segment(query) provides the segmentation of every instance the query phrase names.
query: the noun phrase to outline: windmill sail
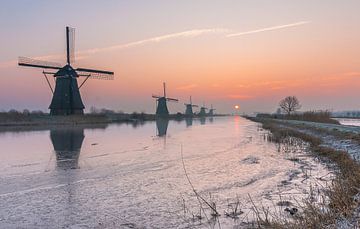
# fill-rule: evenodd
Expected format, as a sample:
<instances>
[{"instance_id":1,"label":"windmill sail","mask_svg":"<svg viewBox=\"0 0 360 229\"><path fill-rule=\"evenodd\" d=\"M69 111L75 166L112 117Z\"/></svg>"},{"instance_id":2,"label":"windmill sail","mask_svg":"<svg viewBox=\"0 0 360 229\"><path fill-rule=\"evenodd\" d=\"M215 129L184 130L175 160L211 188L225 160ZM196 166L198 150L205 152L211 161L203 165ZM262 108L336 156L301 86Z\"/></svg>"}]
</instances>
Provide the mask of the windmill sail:
<instances>
[{"instance_id":1,"label":"windmill sail","mask_svg":"<svg viewBox=\"0 0 360 229\"><path fill-rule=\"evenodd\" d=\"M91 69L81 68L77 68L76 70L79 75L80 76L84 76L96 79L100 79L111 80L114 78L114 72L99 70Z\"/></svg>"},{"instance_id":2,"label":"windmill sail","mask_svg":"<svg viewBox=\"0 0 360 229\"><path fill-rule=\"evenodd\" d=\"M62 67L62 65L58 63L54 62L45 61L41 60L38 60L26 57L19 57L18 60L18 65L21 66L33 67L49 69L61 69Z\"/></svg>"},{"instance_id":3,"label":"windmill sail","mask_svg":"<svg viewBox=\"0 0 360 229\"><path fill-rule=\"evenodd\" d=\"M70 27L66 27L66 31L67 49L67 62L68 64L72 64L75 63L75 29Z\"/></svg>"},{"instance_id":4,"label":"windmill sail","mask_svg":"<svg viewBox=\"0 0 360 229\"><path fill-rule=\"evenodd\" d=\"M170 98L165 98L169 101L173 101L178 102L179 100L178 99Z\"/></svg>"},{"instance_id":5,"label":"windmill sail","mask_svg":"<svg viewBox=\"0 0 360 229\"><path fill-rule=\"evenodd\" d=\"M88 77L92 79L112 80L114 79L114 75L111 71L112 74L108 73L108 72L92 70L93 71L87 71L84 69L80 70L76 69L78 76L87 77Z\"/></svg>"}]
</instances>

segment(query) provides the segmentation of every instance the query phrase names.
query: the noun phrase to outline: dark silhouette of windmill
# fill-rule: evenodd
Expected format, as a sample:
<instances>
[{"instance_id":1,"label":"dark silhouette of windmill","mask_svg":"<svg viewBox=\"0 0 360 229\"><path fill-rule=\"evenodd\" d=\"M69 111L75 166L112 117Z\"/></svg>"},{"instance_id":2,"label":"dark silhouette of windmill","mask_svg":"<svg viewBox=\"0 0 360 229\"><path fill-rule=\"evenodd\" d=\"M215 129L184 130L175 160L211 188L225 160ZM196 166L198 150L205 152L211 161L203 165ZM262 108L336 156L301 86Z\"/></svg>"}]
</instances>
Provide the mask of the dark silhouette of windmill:
<instances>
[{"instance_id":1,"label":"dark silhouette of windmill","mask_svg":"<svg viewBox=\"0 0 360 229\"><path fill-rule=\"evenodd\" d=\"M214 111L217 109L214 109L212 104L211 103L211 108L209 110L208 114L209 116L213 116L214 115Z\"/></svg>"},{"instance_id":2,"label":"dark silhouette of windmill","mask_svg":"<svg viewBox=\"0 0 360 229\"><path fill-rule=\"evenodd\" d=\"M54 148L56 154L57 168L66 170L67 169L74 169L78 168L78 163L81 149L84 138L84 128L68 128L64 129L62 128L56 129L57 128L50 130L50 138Z\"/></svg>"},{"instance_id":3,"label":"dark silhouette of windmill","mask_svg":"<svg viewBox=\"0 0 360 229\"><path fill-rule=\"evenodd\" d=\"M190 95L190 103L184 103L185 107L186 105L185 115L189 116L193 116L194 115L193 110L192 108L194 107L198 107L198 105L196 105L192 104L192 99Z\"/></svg>"},{"instance_id":4,"label":"dark silhouette of windmill","mask_svg":"<svg viewBox=\"0 0 360 229\"><path fill-rule=\"evenodd\" d=\"M193 125L193 117L189 116L191 117L186 117L185 119L186 123L186 127L189 127Z\"/></svg>"},{"instance_id":5,"label":"dark silhouette of windmill","mask_svg":"<svg viewBox=\"0 0 360 229\"><path fill-rule=\"evenodd\" d=\"M167 101L171 101L178 102L179 100L177 99L166 97L166 85L164 81L163 86L163 96L153 95L152 94L152 98L155 98L157 102L156 115L159 116L168 116L169 114L169 112L167 106Z\"/></svg>"},{"instance_id":6,"label":"dark silhouette of windmill","mask_svg":"<svg viewBox=\"0 0 360 229\"><path fill-rule=\"evenodd\" d=\"M23 66L47 69L58 70L55 72L47 72L43 69L43 73L53 94L53 98L49 107L51 115L59 115L82 114L85 107L82 101L79 90L89 78L102 79L113 79L114 73L109 71L105 71L85 68L74 68L71 66L75 60L74 42L75 34L75 28L66 27L66 63L64 67L62 64L57 63L32 59L25 57L19 57L18 65ZM55 85L55 90L52 88L47 75L52 75L56 78ZM82 83L78 87L77 77L85 77Z\"/></svg>"},{"instance_id":7,"label":"dark silhouette of windmill","mask_svg":"<svg viewBox=\"0 0 360 229\"><path fill-rule=\"evenodd\" d=\"M169 119L163 119L159 118L161 119L156 119L157 135L157 136L161 137L166 136L169 122Z\"/></svg>"},{"instance_id":8,"label":"dark silhouette of windmill","mask_svg":"<svg viewBox=\"0 0 360 229\"><path fill-rule=\"evenodd\" d=\"M206 116L206 110L209 109L205 107L205 103L203 103L203 105L200 109L199 116Z\"/></svg>"}]
</instances>

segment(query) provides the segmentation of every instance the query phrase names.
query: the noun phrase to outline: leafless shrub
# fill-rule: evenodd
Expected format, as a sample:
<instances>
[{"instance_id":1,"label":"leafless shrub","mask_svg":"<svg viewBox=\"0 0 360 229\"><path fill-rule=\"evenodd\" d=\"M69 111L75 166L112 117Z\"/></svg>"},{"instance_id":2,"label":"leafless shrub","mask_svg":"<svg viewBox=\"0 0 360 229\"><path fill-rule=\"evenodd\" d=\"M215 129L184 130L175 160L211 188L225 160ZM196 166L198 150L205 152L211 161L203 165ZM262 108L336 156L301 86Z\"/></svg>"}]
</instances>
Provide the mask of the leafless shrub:
<instances>
[{"instance_id":1,"label":"leafless shrub","mask_svg":"<svg viewBox=\"0 0 360 229\"><path fill-rule=\"evenodd\" d=\"M279 103L280 108L288 115L290 115L294 112L300 109L301 107L301 105L299 101L296 96L287 96L286 98L282 99Z\"/></svg>"}]
</instances>

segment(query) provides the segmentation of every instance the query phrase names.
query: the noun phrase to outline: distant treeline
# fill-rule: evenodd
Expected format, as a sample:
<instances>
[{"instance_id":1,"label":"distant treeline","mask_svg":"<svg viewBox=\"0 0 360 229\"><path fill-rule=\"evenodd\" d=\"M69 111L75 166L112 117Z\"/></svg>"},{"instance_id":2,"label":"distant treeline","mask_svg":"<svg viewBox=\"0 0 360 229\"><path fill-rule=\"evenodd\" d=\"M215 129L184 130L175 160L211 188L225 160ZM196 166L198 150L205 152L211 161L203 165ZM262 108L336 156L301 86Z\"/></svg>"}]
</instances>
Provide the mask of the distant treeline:
<instances>
[{"instance_id":1,"label":"distant treeline","mask_svg":"<svg viewBox=\"0 0 360 229\"><path fill-rule=\"evenodd\" d=\"M25 109L21 111L15 109L11 109L8 111L0 111L0 114L4 114L19 115L31 115L31 114L35 115L39 115L48 114L46 113L41 110L33 110L31 111L27 109Z\"/></svg>"},{"instance_id":2,"label":"distant treeline","mask_svg":"<svg viewBox=\"0 0 360 229\"><path fill-rule=\"evenodd\" d=\"M28 121L32 120L33 117L36 117L48 115L48 113L44 113L43 111L39 110L35 110L31 111L27 109L22 110L24 111L20 111L13 109L12 109L8 111L1 111L0 114L0 122L15 122Z\"/></svg>"},{"instance_id":3,"label":"distant treeline","mask_svg":"<svg viewBox=\"0 0 360 229\"><path fill-rule=\"evenodd\" d=\"M300 112L289 115L281 114L276 114L260 113L256 115L256 117L265 118L283 119L290 120L294 120L307 121L325 123L339 124L340 123L336 120L332 119L332 114L330 111L324 110L326 111L308 111L300 113Z\"/></svg>"}]
</instances>

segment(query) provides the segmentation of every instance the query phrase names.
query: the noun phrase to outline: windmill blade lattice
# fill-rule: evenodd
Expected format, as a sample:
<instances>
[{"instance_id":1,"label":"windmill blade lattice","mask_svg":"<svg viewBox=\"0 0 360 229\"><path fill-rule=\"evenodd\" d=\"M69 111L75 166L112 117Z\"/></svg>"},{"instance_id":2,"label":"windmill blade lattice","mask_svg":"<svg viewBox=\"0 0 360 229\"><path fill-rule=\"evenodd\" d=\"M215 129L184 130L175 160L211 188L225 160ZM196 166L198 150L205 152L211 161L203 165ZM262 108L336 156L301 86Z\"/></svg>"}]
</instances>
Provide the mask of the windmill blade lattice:
<instances>
[{"instance_id":1,"label":"windmill blade lattice","mask_svg":"<svg viewBox=\"0 0 360 229\"><path fill-rule=\"evenodd\" d=\"M172 98L167 98L166 97L167 101L171 101L178 102L180 100Z\"/></svg>"},{"instance_id":2,"label":"windmill blade lattice","mask_svg":"<svg viewBox=\"0 0 360 229\"><path fill-rule=\"evenodd\" d=\"M68 44L69 60L69 64L71 64L75 63L75 29L70 27L67 27L68 39Z\"/></svg>"},{"instance_id":3,"label":"windmill blade lattice","mask_svg":"<svg viewBox=\"0 0 360 229\"><path fill-rule=\"evenodd\" d=\"M93 79L108 80L112 80L114 79L114 75L107 74L103 73L87 72L83 71L76 71L79 77L88 77L89 79Z\"/></svg>"},{"instance_id":4,"label":"windmill blade lattice","mask_svg":"<svg viewBox=\"0 0 360 229\"><path fill-rule=\"evenodd\" d=\"M56 62L52 62L40 60L38 60L26 57L19 57L18 60L18 65L22 66L35 67L41 68L56 69L60 69L62 66L62 64Z\"/></svg>"}]
</instances>

